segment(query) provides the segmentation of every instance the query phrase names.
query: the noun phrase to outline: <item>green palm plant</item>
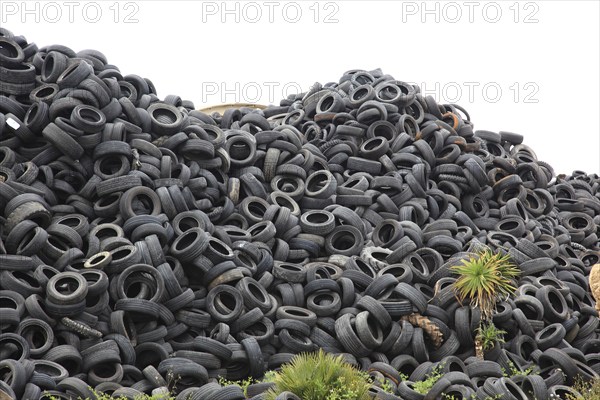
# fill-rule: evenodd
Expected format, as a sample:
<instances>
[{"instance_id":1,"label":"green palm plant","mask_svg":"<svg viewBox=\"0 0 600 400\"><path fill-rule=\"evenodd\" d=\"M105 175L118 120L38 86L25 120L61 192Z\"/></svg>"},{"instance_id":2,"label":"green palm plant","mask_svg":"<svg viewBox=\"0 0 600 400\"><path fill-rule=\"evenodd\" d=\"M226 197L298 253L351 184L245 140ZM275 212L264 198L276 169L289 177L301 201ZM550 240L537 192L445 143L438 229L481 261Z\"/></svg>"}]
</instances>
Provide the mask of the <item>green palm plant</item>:
<instances>
[{"instance_id":1,"label":"green palm plant","mask_svg":"<svg viewBox=\"0 0 600 400\"><path fill-rule=\"evenodd\" d=\"M463 259L461 265L451 266L450 270L458 276L453 285L458 299L461 304L467 299L471 306L479 308L484 318L486 319L491 317L498 300L510 296L516 289L513 283L515 278L519 276L520 271L510 260L510 256L488 250L483 251L472 255L467 259Z\"/></svg>"},{"instance_id":2,"label":"green palm plant","mask_svg":"<svg viewBox=\"0 0 600 400\"><path fill-rule=\"evenodd\" d=\"M368 376L344 361L343 357L329 354L320 349L317 353L306 353L295 356L291 363L283 365L280 371L274 374L271 381L276 385L266 393L266 400L274 400L278 394L287 391L292 392L304 400L360 400L367 399L370 385Z\"/></svg>"},{"instance_id":3,"label":"green palm plant","mask_svg":"<svg viewBox=\"0 0 600 400\"><path fill-rule=\"evenodd\" d=\"M483 359L483 353L487 346L493 346L497 338L502 336L503 331L499 330L492 324L484 326L483 322L491 319L497 302L512 295L516 289L514 282L521 272L510 260L509 256L486 249L472 255L467 259L463 259L460 265L452 266L451 271L458 276L453 285L456 296L461 304L468 300L470 306L479 308L482 316L482 321L475 336L475 353L478 358Z\"/></svg>"}]
</instances>

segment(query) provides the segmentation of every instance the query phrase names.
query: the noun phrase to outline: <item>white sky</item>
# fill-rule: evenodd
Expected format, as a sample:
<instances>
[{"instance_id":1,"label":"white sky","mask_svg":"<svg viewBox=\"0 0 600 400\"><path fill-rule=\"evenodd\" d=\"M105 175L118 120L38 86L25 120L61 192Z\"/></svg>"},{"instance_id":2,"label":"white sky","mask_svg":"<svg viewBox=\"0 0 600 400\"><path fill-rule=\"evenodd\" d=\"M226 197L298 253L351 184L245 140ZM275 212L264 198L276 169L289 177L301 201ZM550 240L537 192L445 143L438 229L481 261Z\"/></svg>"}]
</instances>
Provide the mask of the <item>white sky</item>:
<instances>
[{"instance_id":1,"label":"white sky","mask_svg":"<svg viewBox=\"0 0 600 400\"><path fill-rule=\"evenodd\" d=\"M193 101L197 107L225 102L276 102L289 91L306 90L314 82L336 81L345 70L380 68L397 79L420 84L425 91L440 100L455 101L468 109L477 129L514 131L525 135L525 142L535 150L539 159L550 163L558 173L569 173L576 169L600 173L600 64L600 3L596 1L365 1L137 1L0 1L0 25L42 46L52 44L67 45L76 51L88 48L100 50L125 74L133 73L152 79L161 98L173 93Z\"/></svg>"}]
</instances>

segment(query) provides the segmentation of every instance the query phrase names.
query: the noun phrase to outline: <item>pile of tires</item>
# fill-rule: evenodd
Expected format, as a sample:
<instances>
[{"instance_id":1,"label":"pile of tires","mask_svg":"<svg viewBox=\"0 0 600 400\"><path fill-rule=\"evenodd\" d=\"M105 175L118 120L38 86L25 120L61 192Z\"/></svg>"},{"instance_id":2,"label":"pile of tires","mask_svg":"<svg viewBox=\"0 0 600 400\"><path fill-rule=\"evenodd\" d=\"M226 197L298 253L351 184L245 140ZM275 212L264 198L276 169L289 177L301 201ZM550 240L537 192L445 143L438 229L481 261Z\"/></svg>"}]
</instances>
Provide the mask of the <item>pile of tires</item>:
<instances>
[{"instance_id":1,"label":"pile of tires","mask_svg":"<svg viewBox=\"0 0 600 400\"><path fill-rule=\"evenodd\" d=\"M132 399L141 393L174 390L178 399L245 399L238 386L221 386L216 379L257 378L291 360L297 354L322 348L387 382L387 393L374 384L373 398L435 399L443 393L462 398L548 399L553 395L564 398L577 377L595 379L600 371L599 317L587 283L591 267L599 261L600 177L582 172L557 176L550 165L541 161L518 133L474 130L469 114L459 105L440 104L414 86L378 71L351 70L334 83L315 84L309 92L292 96L262 110L242 108L210 115L195 110L193 103L172 95L160 100L151 81L136 75L123 75L99 50L74 51L60 44L41 48L0 28L0 392L14 399L93 398L91 389ZM474 357L474 333L482 315L456 300L450 267L484 246L509 255L522 272L515 296L499 303L492 321L506 332L505 343L486 353L484 361ZM427 395L417 393L412 386L436 368L444 374ZM250 385L247 397L261 399L269 384ZM537 372L530 376L506 373L530 368Z\"/></svg>"}]
</instances>

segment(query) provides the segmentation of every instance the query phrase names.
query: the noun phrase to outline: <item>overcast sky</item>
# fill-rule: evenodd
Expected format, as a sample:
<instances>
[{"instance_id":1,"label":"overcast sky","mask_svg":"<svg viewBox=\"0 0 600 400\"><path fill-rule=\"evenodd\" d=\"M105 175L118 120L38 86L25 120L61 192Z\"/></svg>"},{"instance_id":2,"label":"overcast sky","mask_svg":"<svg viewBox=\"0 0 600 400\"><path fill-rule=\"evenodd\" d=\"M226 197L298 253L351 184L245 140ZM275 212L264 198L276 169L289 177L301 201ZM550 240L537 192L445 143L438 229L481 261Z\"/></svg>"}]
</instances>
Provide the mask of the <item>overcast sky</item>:
<instances>
[{"instance_id":1,"label":"overcast sky","mask_svg":"<svg viewBox=\"0 0 600 400\"><path fill-rule=\"evenodd\" d=\"M42 46L57 43L79 50L89 48L100 50L126 74L134 73L152 79L161 97L174 93L193 101L198 108L225 102L244 102L273 103L289 93L306 90L313 82L337 81L344 71L355 68L372 69L379 67L397 79L422 85L423 91L445 102L456 102L466 107L477 129L514 131L524 135L526 144L534 149L539 159L550 163L558 173L570 173L575 169L600 173L600 65L600 10L598 1L447 1L259 1L255 2L219 1L74 1L68 2L4 1L0 3L0 25Z\"/></svg>"}]
</instances>

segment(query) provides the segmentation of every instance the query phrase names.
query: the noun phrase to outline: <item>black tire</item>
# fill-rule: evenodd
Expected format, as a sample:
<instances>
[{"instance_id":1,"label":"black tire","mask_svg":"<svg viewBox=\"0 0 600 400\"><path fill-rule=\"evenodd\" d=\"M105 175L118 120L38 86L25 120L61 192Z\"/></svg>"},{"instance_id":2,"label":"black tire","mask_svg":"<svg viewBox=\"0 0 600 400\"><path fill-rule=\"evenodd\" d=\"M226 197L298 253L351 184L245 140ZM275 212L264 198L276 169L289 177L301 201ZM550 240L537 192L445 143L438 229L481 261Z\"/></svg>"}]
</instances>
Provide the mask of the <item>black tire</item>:
<instances>
[{"instance_id":1,"label":"black tire","mask_svg":"<svg viewBox=\"0 0 600 400\"><path fill-rule=\"evenodd\" d=\"M86 279L81 274L73 272L62 272L50 278L46 287L47 300L58 305L70 305L77 304L85 300L88 293L88 284ZM72 283L77 284L73 290Z\"/></svg>"},{"instance_id":2,"label":"black tire","mask_svg":"<svg viewBox=\"0 0 600 400\"><path fill-rule=\"evenodd\" d=\"M475 361L466 365L466 371L467 375L471 378L482 377L495 377L499 378L503 376L503 371L499 364L492 361Z\"/></svg>"},{"instance_id":3,"label":"black tire","mask_svg":"<svg viewBox=\"0 0 600 400\"><path fill-rule=\"evenodd\" d=\"M566 334L565 328L562 324L558 323L554 323L547 326L543 329L537 332L535 336L535 341L538 345L539 349L543 351L549 348L558 346L564 338Z\"/></svg>"},{"instance_id":4,"label":"black tire","mask_svg":"<svg viewBox=\"0 0 600 400\"><path fill-rule=\"evenodd\" d=\"M9 386L12 390L16 396L16 398L20 398L24 391L27 383L29 379L31 372L28 372L22 364L18 361L9 359L4 360L0 361L0 368L6 376L10 376L9 381L10 382Z\"/></svg>"},{"instance_id":5,"label":"black tire","mask_svg":"<svg viewBox=\"0 0 600 400\"><path fill-rule=\"evenodd\" d=\"M345 314L336 320L335 327L337 338L346 350L357 357L363 357L368 355L370 351L361 341L354 331L353 322L353 316L350 314Z\"/></svg>"},{"instance_id":6,"label":"black tire","mask_svg":"<svg viewBox=\"0 0 600 400\"><path fill-rule=\"evenodd\" d=\"M122 194L120 202L120 213L124 220L126 220L139 214L133 209L133 203L134 199L144 195L148 202L145 206L145 213L152 215L158 215L161 211L161 204L158 196L152 189L142 186L129 189Z\"/></svg>"},{"instance_id":7,"label":"black tire","mask_svg":"<svg viewBox=\"0 0 600 400\"><path fill-rule=\"evenodd\" d=\"M569 311L568 306L564 297L560 291L554 287L550 286L545 286L537 290L535 297L542 303L544 310L544 318L551 322L561 322L565 320Z\"/></svg>"},{"instance_id":8,"label":"black tire","mask_svg":"<svg viewBox=\"0 0 600 400\"><path fill-rule=\"evenodd\" d=\"M52 347L54 340L54 332L49 324L42 320L32 318L28 318L21 321L18 326L16 333L28 341L30 351L30 355L37 357L41 356L47 352ZM43 340L40 345L40 338L44 339Z\"/></svg>"},{"instance_id":9,"label":"black tire","mask_svg":"<svg viewBox=\"0 0 600 400\"><path fill-rule=\"evenodd\" d=\"M576 364L570 356L560 349L556 348L549 348L540 355L538 363L541 369L552 366L559 367L565 375L567 384L572 385L577 374L578 369Z\"/></svg>"}]
</instances>

